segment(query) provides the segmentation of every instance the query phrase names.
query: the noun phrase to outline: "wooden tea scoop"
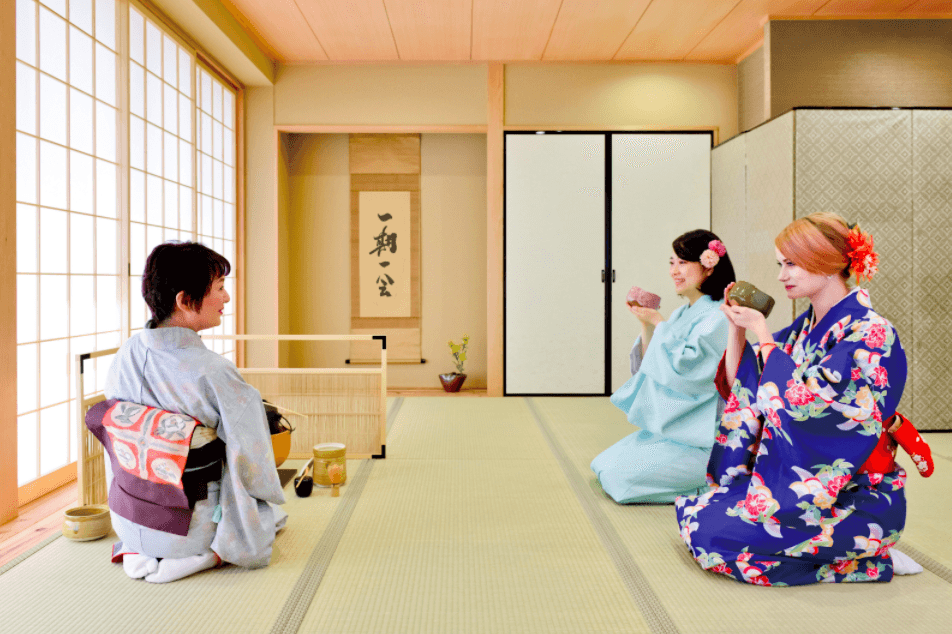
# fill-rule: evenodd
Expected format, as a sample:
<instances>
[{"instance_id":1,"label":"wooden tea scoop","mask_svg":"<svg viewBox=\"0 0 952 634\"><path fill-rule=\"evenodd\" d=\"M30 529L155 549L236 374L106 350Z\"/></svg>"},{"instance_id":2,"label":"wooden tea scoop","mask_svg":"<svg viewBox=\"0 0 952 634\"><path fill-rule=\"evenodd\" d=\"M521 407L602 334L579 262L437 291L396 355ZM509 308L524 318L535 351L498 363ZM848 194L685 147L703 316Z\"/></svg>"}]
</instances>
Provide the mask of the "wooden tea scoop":
<instances>
[{"instance_id":1,"label":"wooden tea scoop","mask_svg":"<svg viewBox=\"0 0 952 634\"><path fill-rule=\"evenodd\" d=\"M311 459L303 466L294 479L294 489L298 497L309 497L313 489L313 478L310 474L315 460Z\"/></svg>"},{"instance_id":2,"label":"wooden tea scoop","mask_svg":"<svg viewBox=\"0 0 952 634\"><path fill-rule=\"evenodd\" d=\"M327 474L329 479L332 484L332 497L339 497L339 487L342 477L343 467L339 464L332 464L327 467Z\"/></svg>"}]
</instances>

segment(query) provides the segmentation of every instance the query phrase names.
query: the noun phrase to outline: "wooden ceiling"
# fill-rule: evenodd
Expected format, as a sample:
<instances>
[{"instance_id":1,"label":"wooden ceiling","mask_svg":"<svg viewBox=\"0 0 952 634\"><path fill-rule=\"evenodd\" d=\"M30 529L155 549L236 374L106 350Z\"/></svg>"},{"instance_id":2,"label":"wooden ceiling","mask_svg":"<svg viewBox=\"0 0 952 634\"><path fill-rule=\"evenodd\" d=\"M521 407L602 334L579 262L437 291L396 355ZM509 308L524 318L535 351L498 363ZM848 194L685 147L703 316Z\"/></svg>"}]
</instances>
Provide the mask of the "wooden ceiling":
<instances>
[{"instance_id":1,"label":"wooden ceiling","mask_svg":"<svg viewBox=\"0 0 952 634\"><path fill-rule=\"evenodd\" d=\"M354 62L585 61L674 61L735 63L762 41L763 25L768 19L791 18L831 19L892 18L952 18L952 0L221 0L225 6L272 59L285 63Z\"/></svg>"}]
</instances>

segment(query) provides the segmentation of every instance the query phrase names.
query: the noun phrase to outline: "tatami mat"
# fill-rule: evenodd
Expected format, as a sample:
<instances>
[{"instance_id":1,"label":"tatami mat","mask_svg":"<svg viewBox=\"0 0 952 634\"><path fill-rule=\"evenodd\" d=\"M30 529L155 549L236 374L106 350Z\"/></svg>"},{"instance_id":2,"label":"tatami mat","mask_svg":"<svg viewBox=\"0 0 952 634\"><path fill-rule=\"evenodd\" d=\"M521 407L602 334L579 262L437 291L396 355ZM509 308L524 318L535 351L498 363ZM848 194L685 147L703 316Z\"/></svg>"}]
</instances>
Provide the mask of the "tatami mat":
<instances>
[{"instance_id":1,"label":"tatami mat","mask_svg":"<svg viewBox=\"0 0 952 634\"><path fill-rule=\"evenodd\" d=\"M648 628L626 594L609 559L546 446L529 411L521 401L496 399L406 398L388 441L388 458L378 463L300 631L418 633L481 632L648 632Z\"/></svg>"},{"instance_id":2,"label":"tatami mat","mask_svg":"<svg viewBox=\"0 0 952 634\"><path fill-rule=\"evenodd\" d=\"M952 434L923 434L923 438L931 447L935 464L935 472L928 478L924 478L919 475L908 455L900 449L898 460L907 472L906 494L908 507L906 526L902 540L952 570L952 545L948 538L952 524L952 509L948 501L948 493L952 478L952 461L941 456L952 455Z\"/></svg>"},{"instance_id":3,"label":"tatami mat","mask_svg":"<svg viewBox=\"0 0 952 634\"><path fill-rule=\"evenodd\" d=\"M253 572L231 566L163 586L129 580L118 565L107 563L113 538L81 544L58 538L0 576L0 624L9 632L208 632L214 634L294 630L297 620L285 618L304 589L316 591L309 605L302 603L299 632L450 634L476 632L649 632L653 634L707 632L799 632L830 624L840 633L899 630L946 631L952 583L930 572L884 584L821 585L773 590L748 586L700 570L679 539L673 506L618 506L603 494L588 465L601 450L635 430L606 398L505 398L401 397L388 399L389 431L386 460L347 462L349 480L338 499L320 487L304 500L287 488L289 524L278 536L271 566ZM952 481L952 434L928 434L937 462L936 475L926 480L911 472L907 490L910 508L904 543L928 557L935 570L952 570L952 550L945 538L952 516L944 495ZM355 486L357 473L367 474L360 487Z\"/></svg>"},{"instance_id":4,"label":"tatami mat","mask_svg":"<svg viewBox=\"0 0 952 634\"><path fill-rule=\"evenodd\" d=\"M78 543L60 537L0 577L0 620L4 631L21 633L86 632L101 634L105 632L268 632L343 497L331 498L329 490L316 488L310 498L298 498L290 485L285 489L288 524L277 536L271 565L264 569L248 570L232 566L202 573L174 583L158 584L130 580L119 565L109 563L110 550L116 538L113 533L101 540ZM360 461L347 461L348 474L359 466ZM304 461L287 461L286 466L299 466Z\"/></svg>"},{"instance_id":5,"label":"tatami mat","mask_svg":"<svg viewBox=\"0 0 952 634\"><path fill-rule=\"evenodd\" d=\"M755 588L700 570L679 538L674 506L617 505L602 492L588 465L597 454L622 437L636 430L606 398L539 398L534 400L578 472L590 482L590 490L634 557L664 607L681 632L728 632L732 633L801 632L816 627L816 623L836 623L836 631L861 632L904 629L913 624L921 631L944 631L948 624L948 608L952 603L952 585L927 571L917 576L898 578L890 584L819 584L811 586L776 589ZM910 519L934 513L935 504L924 506L910 499ZM922 536L915 545L927 553L935 552L938 540ZM912 473L909 488L918 495L925 480ZM952 472L947 472L939 479L952 484Z\"/></svg>"}]
</instances>

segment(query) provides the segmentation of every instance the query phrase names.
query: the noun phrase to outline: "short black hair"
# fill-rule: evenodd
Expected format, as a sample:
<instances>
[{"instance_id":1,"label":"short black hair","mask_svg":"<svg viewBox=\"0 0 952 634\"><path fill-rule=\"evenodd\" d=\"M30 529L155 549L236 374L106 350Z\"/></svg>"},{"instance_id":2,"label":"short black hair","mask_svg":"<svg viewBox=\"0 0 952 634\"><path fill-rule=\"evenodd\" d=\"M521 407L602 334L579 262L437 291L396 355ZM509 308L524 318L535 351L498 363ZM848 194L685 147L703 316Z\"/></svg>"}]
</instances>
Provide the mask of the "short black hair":
<instances>
[{"instance_id":1,"label":"short black hair","mask_svg":"<svg viewBox=\"0 0 952 634\"><path fill-rule=\"evenodd\" d=\"M177 293L184 292L186 306L200 311L204 298L216 280L229 274L232 267L226 258L202 244L194 242L172 242L157 245L147 258L142 280L142 295L152 314L152 318L146 327L154 328L169 318L175 311Z\"/></svg>"},{"instance_id":2,"label":"short black hair","mask_svg":"<svg viewBox=\"0 0 952 634\"><path fill-rule=\"evenodd\" d=\"M684 233L673 241L672 246L675 253L680 259L693 262L700 262L700 256L708 247L710 241L719 240L717 235L707 230L699 229ZM718 262L714 267L710 276L701 283L699 290L716 301L724 299L724 291L729 284L736 281L734 270L728 253L719 258Z\"/></svg>"}]
</instances>

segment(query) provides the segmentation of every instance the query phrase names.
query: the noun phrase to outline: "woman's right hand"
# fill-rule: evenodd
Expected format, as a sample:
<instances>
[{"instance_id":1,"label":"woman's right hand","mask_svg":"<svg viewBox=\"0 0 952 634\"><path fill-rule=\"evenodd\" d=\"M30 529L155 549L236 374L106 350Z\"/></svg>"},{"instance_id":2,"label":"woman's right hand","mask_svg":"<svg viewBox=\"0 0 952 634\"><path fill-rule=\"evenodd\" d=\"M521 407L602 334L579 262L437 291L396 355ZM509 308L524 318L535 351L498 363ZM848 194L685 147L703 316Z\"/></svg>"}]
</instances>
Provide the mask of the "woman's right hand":
<instances>
[{"instance_id":1,"label":"woman's right hand","mask_svg":"<svg viewBox=\"0 0 952 634\"><path fill-rule=\"evenodd\" d=\"M635 315L638 320L645 326L649 325L656 326L664 320L660 313L656 309L648 308L638 305L630 305L630 312Z\"/></svg>"},{"instance_id":2,"label":"woman's right hand","mask_svg":"<svg viewBox=\"0 0 952 634\"><path fill-rule=\"evenodd\" d=\"M727 316L730 333L731 335L745 337L746 328L739 326L735 322L736 311L732 311L732 307L740 306L737 302L728 298L731 290L736 282L732 282L724 289L724 303L720 306L720 310Z\"/></svg>"}]
</instances>

